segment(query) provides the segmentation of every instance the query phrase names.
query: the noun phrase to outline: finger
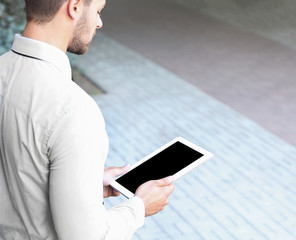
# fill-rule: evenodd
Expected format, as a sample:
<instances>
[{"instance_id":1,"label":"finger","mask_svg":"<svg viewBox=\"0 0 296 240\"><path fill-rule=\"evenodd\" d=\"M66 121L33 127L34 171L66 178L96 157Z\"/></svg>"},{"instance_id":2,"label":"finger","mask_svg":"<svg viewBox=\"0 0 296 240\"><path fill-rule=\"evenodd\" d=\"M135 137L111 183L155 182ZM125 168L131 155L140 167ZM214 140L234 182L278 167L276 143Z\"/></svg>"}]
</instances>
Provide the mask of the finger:
<instances>
[{"instance_id":1,"label":"finger","mask_svg":"<svg viewBox=\"0 0 296 240\"><path fill-rule=\"evenodd\" d=\"M121 193L113 189L112 194L112 196L119 196L120 194Z\"/></svg>"},{"instance_id":2,"label":"finger","mask_svg":"<svg viewBox=\"0 0 296 240\"><path fill-rule=\"evenodd\" d=\"M169 196L175 189L175 187L173 184L165 187L168 189L166 190Z\"/></svg>"},{"instance_id":3,"label":"finger","mask_svg":"<svg viewBox=\"0 0 296 240\"><path fill-rule=\"evenodd\" d=\"M162 197L167 198L169 198L170 194L171 195L175 188L174 185L168 185L170 186L165 186L161 187L161 189Z\"/></svg>"},{"instance_id":4,"label":"finger","mask_svg":"<svg viewBox=\"0 0 296 240\"><path fill-rule=\"evenodd\" d=\"M173 176L171 176L161 179L157 180L156 182L158 186L163 187L161 186L166 186L171 185L174 181L174 180Z\"/></svg>"},{"instance_id":5,"label":"finger","mask_svg":"<svg viewBox=\"0 0 296 240\"><path fill-rule=\"evenodd\" d=\"M127 164L121 167L115 168L114 169L114 175L117 176L121 175L125 173L129 170L130 166L131 165Z\"/></svg>"},{"instance_id":6,"label":"finger","mask_svg":"<svg viewBox=\"0 0 296 240\"><path fill-rule=\"evenodd\" d=\"M108 186L116 177L125 173L129 170L130 166L129 164L124 165L126 166L118 167L106 167L104 173L103 186Z\"/></svg>"}]
</instances>

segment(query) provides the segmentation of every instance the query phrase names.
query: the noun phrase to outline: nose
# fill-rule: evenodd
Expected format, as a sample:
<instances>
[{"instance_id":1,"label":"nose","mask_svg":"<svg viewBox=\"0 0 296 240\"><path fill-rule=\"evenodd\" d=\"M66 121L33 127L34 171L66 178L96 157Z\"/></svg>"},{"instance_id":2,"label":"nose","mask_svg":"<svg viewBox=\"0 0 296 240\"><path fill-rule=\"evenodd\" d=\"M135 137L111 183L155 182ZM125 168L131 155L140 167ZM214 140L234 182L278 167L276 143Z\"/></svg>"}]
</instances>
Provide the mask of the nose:
<instances>
[{"instance_id":1,"label":"nose","mask_svg":"<svg viewBox=\"0 0 296 240\"><path fill-rule=\"evenodd\" d=\"M99 29L103 27L103 23L101 18L99 15L97 19L96 29Z\"/></svg>"}]
</instances>

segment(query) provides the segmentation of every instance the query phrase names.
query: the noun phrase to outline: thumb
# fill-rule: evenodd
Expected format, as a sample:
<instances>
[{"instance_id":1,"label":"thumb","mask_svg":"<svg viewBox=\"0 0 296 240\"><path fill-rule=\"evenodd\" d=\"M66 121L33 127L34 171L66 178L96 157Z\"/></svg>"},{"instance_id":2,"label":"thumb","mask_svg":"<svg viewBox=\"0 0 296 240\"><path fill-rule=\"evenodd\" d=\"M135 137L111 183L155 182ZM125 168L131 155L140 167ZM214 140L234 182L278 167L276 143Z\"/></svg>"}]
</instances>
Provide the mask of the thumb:
<instances>
[{"instance_id":1,"label":"thumb","mask_svg":"<svg viewBox=\"0 0 296 240\"><path fill-rule=\"evenodd\" d=\"M129 170L130 166L128 163L127 165L120 167L106 167L104 172L103 185L104 186L108 186L116 177L125 173Z\"/></svg>"},{"instance_id":2,"label":"thumb","mask_svg":"<svg viewBox=\"0 0 296 240\"><path fill-rule=\"evenodd\" d=\"M157 181L158 185L158 186L163 187L161 186L166 186L171 185L174 181L174 180L173 176L168 176L170 177L166 177Z\"/></svg>"},{"instance_id":3,"label":"thumb","mask_svg":"<svg viewBox=\"0 0 296 240\"><path fill-rule=\"evenodd\" d=\"M114 172L115 176L117 176L121 175L125 173L129 170L130 166L131 165L127 164L121 167L119 167L114 169L115 171Z\"/></svg>"}]
</instances>

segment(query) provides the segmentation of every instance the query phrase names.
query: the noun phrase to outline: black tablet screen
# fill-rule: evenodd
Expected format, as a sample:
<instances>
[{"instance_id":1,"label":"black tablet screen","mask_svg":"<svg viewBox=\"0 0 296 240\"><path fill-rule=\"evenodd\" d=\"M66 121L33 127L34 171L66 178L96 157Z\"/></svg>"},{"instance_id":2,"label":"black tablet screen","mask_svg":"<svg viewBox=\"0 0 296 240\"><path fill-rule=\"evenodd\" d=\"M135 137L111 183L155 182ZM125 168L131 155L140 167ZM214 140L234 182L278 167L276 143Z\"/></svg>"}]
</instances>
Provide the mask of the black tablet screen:
<instances>
[{"instance_id":1,"label":"black tablet screen","mask_svg":"<svg viewBox=\"0 0 296 240\"><path fill-rule=\"evenodd\" d=\"M187 146L180 142L176 142L167 148L143 163L130 171L116 180L122 185L133 193L135 193L136 189L143 183L150 180L155 180L163 178L169 176L171 176L178 172L196 160L202 157L203 154Z\"/></svg>"}]
</instances>

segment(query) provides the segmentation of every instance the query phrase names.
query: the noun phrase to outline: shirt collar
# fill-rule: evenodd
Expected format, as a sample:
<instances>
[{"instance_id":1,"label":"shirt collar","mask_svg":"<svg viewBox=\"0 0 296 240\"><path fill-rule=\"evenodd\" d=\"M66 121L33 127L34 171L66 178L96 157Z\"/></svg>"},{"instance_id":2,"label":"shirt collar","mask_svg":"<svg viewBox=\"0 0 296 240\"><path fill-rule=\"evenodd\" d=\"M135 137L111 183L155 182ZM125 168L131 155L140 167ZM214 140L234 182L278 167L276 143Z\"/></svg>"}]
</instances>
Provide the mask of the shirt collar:
<instances>
[{"instance_id":1,"label":"shirt collar","mask_svg":"<svg viewBox=\"0 0 296 240\"><path fill-rule=\"evenodd\" d=\"M62 50L44 42L24 37L16 33L12 47L12 50L20 54L29 56L30 57L39 59L48 62L52 64L60 70L67 78L71 79L71 68L68 56Z\"/></svg>"}]
</instances>

